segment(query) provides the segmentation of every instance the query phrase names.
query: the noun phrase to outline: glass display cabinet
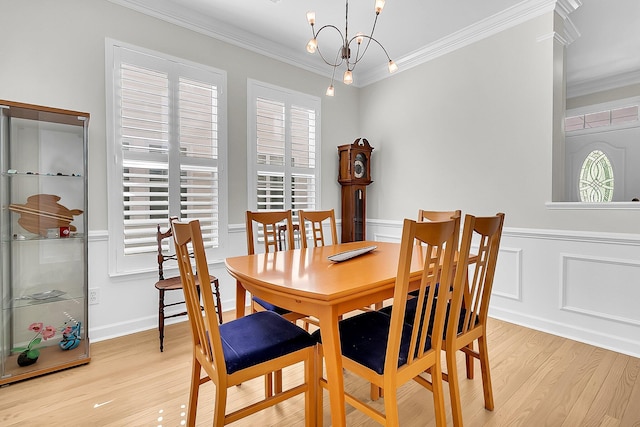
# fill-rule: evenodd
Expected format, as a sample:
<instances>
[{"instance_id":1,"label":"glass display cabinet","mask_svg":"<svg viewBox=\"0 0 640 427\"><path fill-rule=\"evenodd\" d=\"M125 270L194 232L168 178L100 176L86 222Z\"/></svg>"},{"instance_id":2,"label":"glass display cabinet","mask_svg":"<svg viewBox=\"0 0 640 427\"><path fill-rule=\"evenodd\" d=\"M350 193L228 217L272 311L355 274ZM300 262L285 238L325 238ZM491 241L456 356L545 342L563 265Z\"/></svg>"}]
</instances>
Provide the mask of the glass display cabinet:
<instances>
[{"instance_id":1,"label":"glass display cabinet","mask_svg":"<svg viewBox=\"0 0 640 427\"><path fill-rule=\"evenodd\" d=\"M0 385L87 363L90 359L87 322L88 318L87 225L87 141L89 114L85 113L0 100L0 257L1 261L0 304L1 315L0 336Z\"/></svg>"}]
</instances>

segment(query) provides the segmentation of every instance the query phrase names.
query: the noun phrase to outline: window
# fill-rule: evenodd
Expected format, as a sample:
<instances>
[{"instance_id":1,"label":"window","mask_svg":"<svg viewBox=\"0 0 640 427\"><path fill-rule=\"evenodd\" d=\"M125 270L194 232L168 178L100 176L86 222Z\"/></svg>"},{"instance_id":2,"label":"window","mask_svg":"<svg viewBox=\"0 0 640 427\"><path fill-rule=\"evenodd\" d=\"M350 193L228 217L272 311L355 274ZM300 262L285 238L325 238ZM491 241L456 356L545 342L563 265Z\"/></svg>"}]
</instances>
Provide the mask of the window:
<instances>
[{"instance_id":1,"label":"window","mask_svg":"<svg viewBox=\"0 0 640 427\"><path fill-rule=\"evenodd\" d=\"M639 112L640 98L636 97L586 106L567 111L565 125L565 201L593 203L630 202L635 198L640 197L640 169L634 166L640 161L640 127Z\"/></svg>"},{"instance_id":2,"label":"window","mask_svg":"<svg viewBox=\"0 0 640 427\"><path fill-rule=\"evenodd\" d=\"M613 199L614 185L614 177L612 165L605 153L599 150L593 150L587 157L581 167L579 185L580 201L585 202L611 202Z\"/></svg>"},{"instance_id":3,"label":"window","mask_svg":"<svg viewBox=\"0 0 640 427\"><path fill-rule=\"evenodd\" d=\"M107 52L113 55L107 62L108 108L108 131L109 163L108 170L110 274L120 274L146 270L153 265L148 262L157 251L156 232L158 223L165 231L170 215L183 220L199 219L203 230L203 239L211 257L222 257L218 252L223 245L224 234L219 231L226 229L226 213L221 207L226 199L225 161L226 157L226 76L223 72L204 66L118 43L107 41Z\"/></svg>"},{"instance_id":4,"label":"window","mask_svg":"<svg viewBox=\"0 0 640 427\"><path fill-rule=\"evenodd\" d=\"M264 84L256 81L248 81L248 113L249 123L248 148L249 198L248 205L250 210L275 210L292 209L295 213L300 209L311 210L320 208L320 99L315 97Z\"/></svg>"},{"instance_id":5,"label":"window","mask_svg":"<svg viewBox=\"0 0 640 427\"><path fill-rule=\"evenodd\" d=\"M565 131L568 132L584 129L590 129L605 126L612 126L625 123L636 122L639 120L639 105L632 105L619 108L593 112L567 117L565 120Z\"/></svg>"}]
</instances>

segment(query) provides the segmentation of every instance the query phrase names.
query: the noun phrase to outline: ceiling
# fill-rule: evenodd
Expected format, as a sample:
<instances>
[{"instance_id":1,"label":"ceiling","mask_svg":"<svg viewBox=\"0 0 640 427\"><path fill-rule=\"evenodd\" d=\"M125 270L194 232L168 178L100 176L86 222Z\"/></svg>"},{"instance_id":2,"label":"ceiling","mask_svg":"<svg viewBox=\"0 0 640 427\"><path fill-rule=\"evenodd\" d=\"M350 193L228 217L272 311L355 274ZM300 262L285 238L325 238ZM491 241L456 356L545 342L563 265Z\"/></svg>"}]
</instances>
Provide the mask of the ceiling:
<instances>
[{"instance_id":1,"label":"ceiling","mask_svg":"<svg viewBox=\"0 0 640 427\"><path fill-rule=\"evenodd\" d=\"M316 30L326 24L332 24L344 31L345 5L344 0L109 0L113 2L281 60L330 77L332 69L322 62L318 55L307 54L305 47L312 34L306 19L306 11L316 11ZM401 70L405 69L554 9L557 1L551 0L388 0L378 19L375 35ZM611 76L624 74L640 80L640 38L640 0L560 0L572 9L578 6L568 17L579 35L567 48L567 74L568 88L575 84L584 92L589 82ZM373 44L364 59L354 71L354 86L364 86L388 76L386 57L381 49ZM375 16L373 0L352 0L349 4L349 36L359 31L368 34ZM340 44L339 39L327 29L317 38L320 46L329 46L325 51L334 52Z\"/></svg>"}]
</instances>

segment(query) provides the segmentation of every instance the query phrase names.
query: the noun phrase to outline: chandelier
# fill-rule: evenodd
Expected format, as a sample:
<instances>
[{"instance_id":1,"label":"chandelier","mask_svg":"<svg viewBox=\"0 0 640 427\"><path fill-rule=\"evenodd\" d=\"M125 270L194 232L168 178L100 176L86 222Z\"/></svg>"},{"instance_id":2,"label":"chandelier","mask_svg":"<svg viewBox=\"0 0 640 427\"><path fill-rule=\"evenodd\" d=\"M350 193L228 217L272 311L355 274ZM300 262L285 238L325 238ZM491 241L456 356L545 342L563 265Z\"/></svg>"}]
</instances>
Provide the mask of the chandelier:
<instances>
[{"instance_id":1,"label":"chandelier","mask_svg":"<svg viewBox=\"0 0 640 427\"><path fill-rule=\"evenodd\" d=\"M343 64L347 65L343 77L343 82L348 85L353 83L353 76L352 72L358 63L364 56L371 42L377 44L384 52L388 60L388 69L390 73L397 71L398 67L391 59L382 44L373 37L378 17L384 6L386 0L375 0L375 17L371 31L369 35L364 34L359 32L349 39L348 26L348 0L346 0L345 27L344 34L335 25L324 25L316 33L315 26L315 12L307 12L307 19L312 29L313 37L308 43L306 47L307 51L312 54L317 52L325 63L333 68L333 72L330 85L326 92L326 96L334 96L334 82L336 69ZM342 44L338 49L333 61L329 60L321 53L317 38L322 31L327 28L331 28L338 32L342 40ZM356 43L354 56L352 52L351 46L354 41Z\"/></svg>"}]
</instances>

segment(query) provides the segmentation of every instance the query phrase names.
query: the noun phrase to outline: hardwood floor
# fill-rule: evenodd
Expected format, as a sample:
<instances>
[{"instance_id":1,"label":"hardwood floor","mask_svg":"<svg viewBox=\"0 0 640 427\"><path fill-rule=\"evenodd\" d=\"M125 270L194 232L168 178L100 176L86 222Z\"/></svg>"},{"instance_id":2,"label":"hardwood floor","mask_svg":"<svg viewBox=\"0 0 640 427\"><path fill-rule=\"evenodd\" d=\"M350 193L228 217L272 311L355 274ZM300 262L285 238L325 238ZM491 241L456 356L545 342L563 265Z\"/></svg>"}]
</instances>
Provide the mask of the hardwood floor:
<instances>
[{"instance_id":1,"label":"hardwood floor","mask_svg":"<svg viewBox=\"0 0 640 427\"><path fill-rule=\"evenodd\" d=\"M492 412L484 410L479 365L476 365L476 379L468 380L464 377L463 360L459 358L464 421L466 426L640 426L640 359L490 319L489 344L496 409ZM91 345L92 361L87 365L6 386L0 389L0 426L180 426L184 421L189 388L191 345L187 322L166 327L164 353L159 353L157 331L151 330ZM402 427L434 426L431 393L411 381L398 392ZM303 398L297 397L238 422L233 426L303 426ZM262 378L230 389L229 407L254 399L263 392ZM214 387L208 383L200 394L197 426L211 425ZM347 422L349 426L374 426L378 424L347 405ZM367 398L370 386L345 372L345 382L351 392ZM302 368L296 367L284 372L285 382L302 374ZM329 424L328 397L325 391L325 425ZM375 402L381 409L383 400Z\"/></svg>"}]
</instances>

